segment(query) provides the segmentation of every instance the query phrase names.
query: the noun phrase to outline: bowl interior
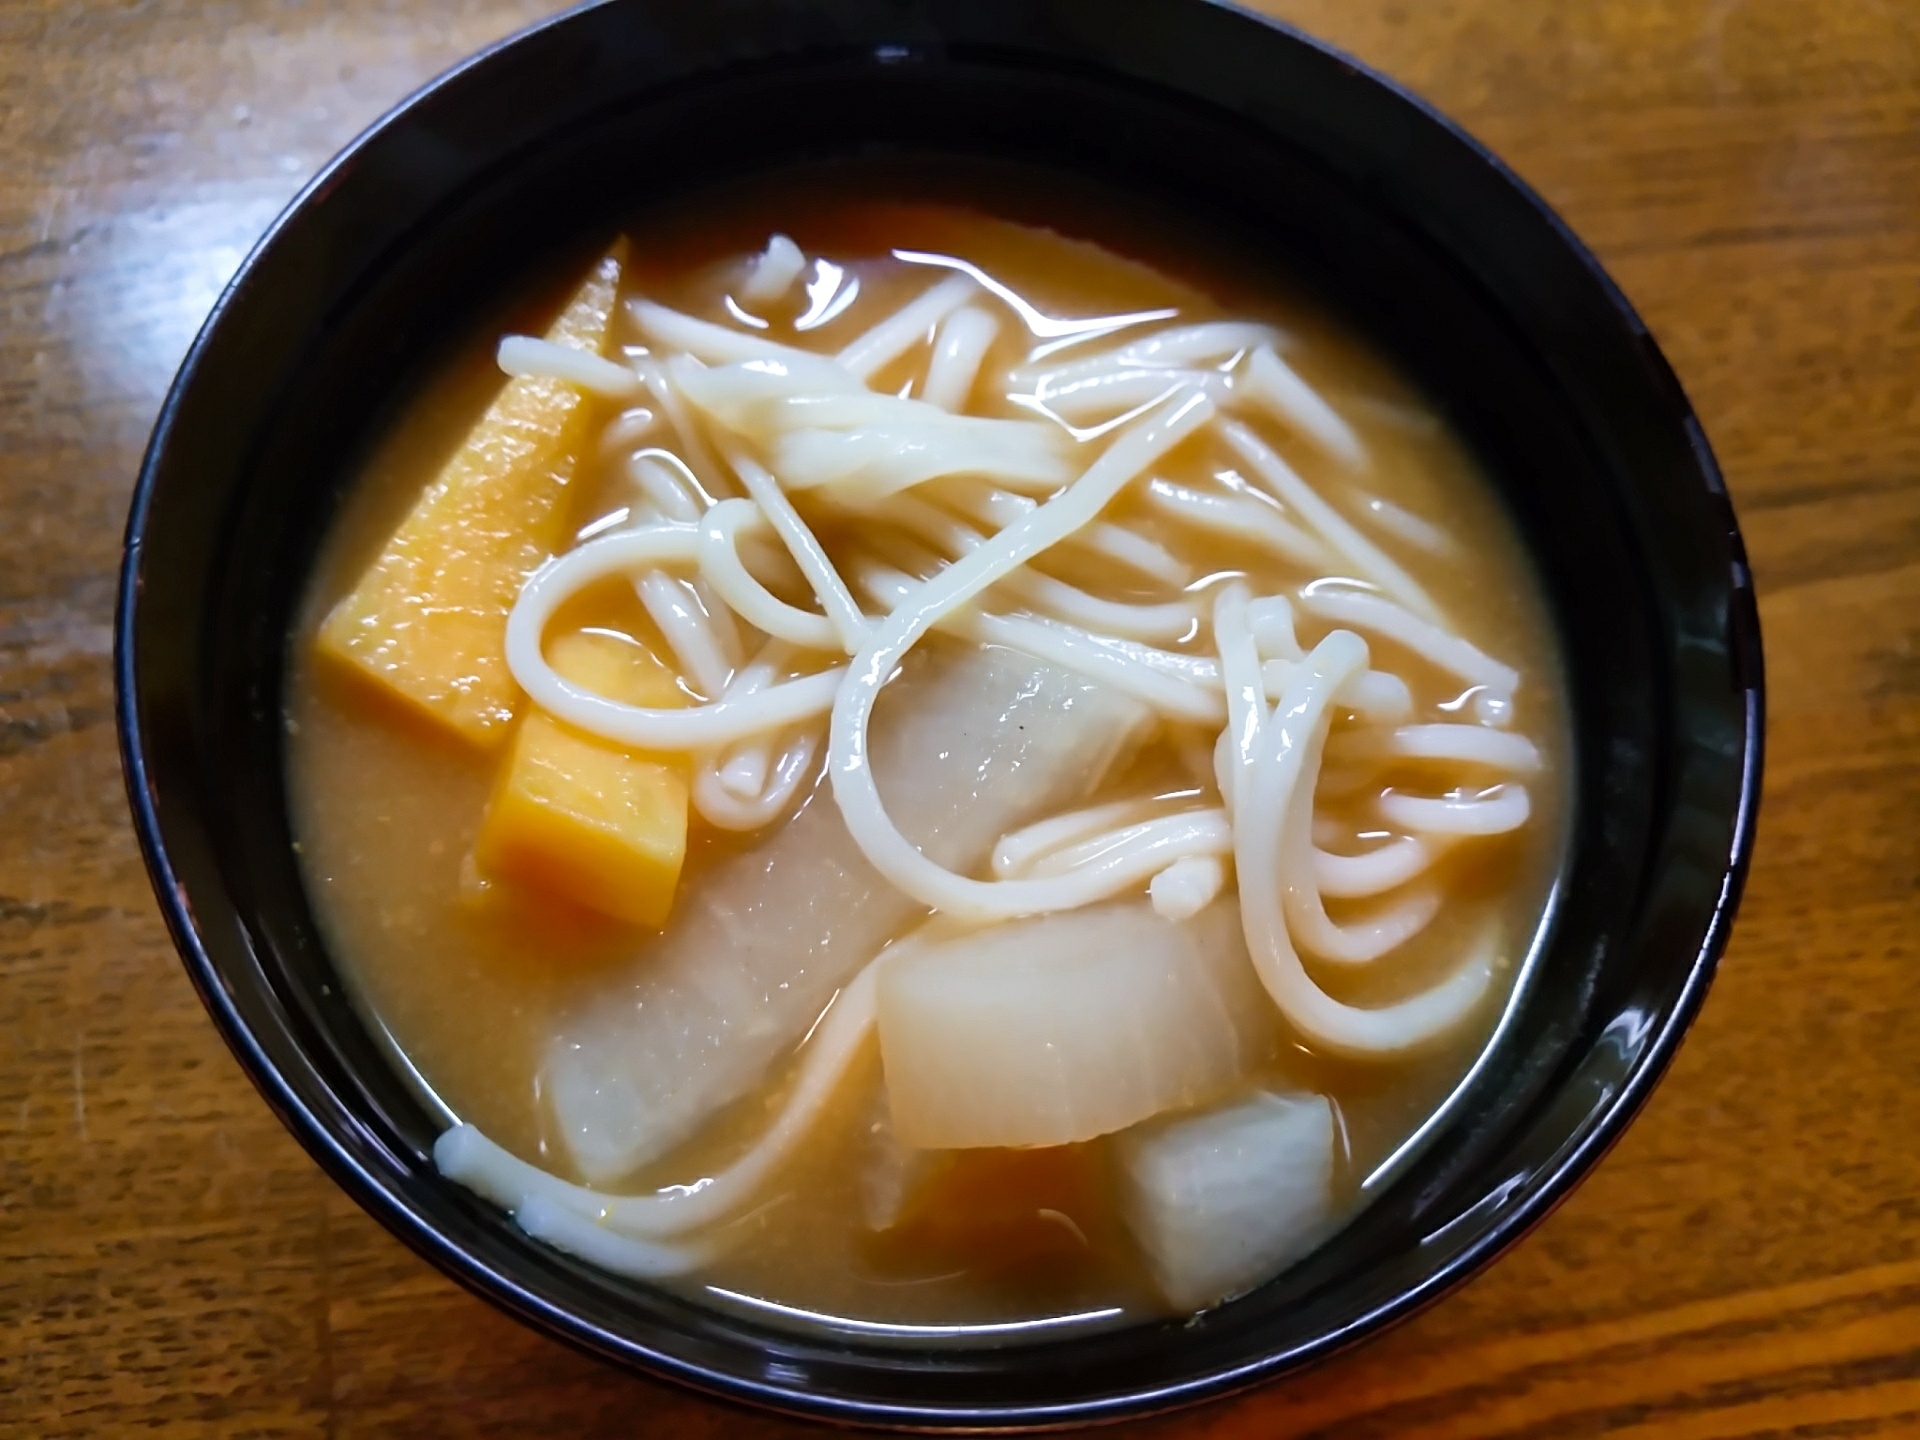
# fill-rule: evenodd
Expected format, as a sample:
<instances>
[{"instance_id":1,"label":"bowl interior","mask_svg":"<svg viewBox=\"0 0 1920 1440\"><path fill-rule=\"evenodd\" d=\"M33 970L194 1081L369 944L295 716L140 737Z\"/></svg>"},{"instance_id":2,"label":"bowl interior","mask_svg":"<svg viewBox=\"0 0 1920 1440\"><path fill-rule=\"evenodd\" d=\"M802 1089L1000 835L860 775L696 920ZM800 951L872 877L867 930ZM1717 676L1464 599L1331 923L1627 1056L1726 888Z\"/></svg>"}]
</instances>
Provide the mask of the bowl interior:
<instances>
[{"instance_id":1,"label":"bowl interior","mask_svg":"<svg viewBox=\"0 0 1920 1440\"><path fill-rule=\"evenodd\" d=\"M1549 214L1468 140L1387 86L1288 31L1194 0L1137 4L713 3L699 7L616 0L554 23L467 66L388 120L314 185L240 274L169 397L135 502L122 621L123 732L133 799L164 905L206 1001L265 1094L317 1158L396 1233L469 1285L567 1340L713 1390L819 1415L928 1424L1032 1423L1144 1411L1233 1387L1321 1355L1438 1293L1536 1220L1618 1132L1657 1076L1704 989L1738 887L1758 760L1758 639L1730 511L1686 401L1632 312ZM1328 1247L1255 1293L1196 1320L1017 1346L902 1349L849 1334L786 1332L605 1275L524 1239L498 1212L436 1176L427 1154L436 1126L385 1061L330 971L290 851L279 722L283 640L319 536L368 440L477 310L550 257L640 206L722 177L825 156L919 152L1016 160L1089 178L1201 215L1310 280L1426 385L1473 445L1535 555L1568 663L1579 767L1571 847L1537 982L1435 1145Z\"/></svg>"}]
</instances>

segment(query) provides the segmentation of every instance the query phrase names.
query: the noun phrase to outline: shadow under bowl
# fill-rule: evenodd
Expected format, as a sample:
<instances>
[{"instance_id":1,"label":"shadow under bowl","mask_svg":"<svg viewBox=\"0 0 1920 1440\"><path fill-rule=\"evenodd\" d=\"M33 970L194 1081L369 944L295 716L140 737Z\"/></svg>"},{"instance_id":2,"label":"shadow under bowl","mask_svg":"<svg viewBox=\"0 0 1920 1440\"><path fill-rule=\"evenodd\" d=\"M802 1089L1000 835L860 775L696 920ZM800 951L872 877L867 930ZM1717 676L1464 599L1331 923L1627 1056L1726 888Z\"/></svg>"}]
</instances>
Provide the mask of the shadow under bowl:
<instances>
[{"instance_id":1,"label":"shadow under bowl","mask_svg":"<svg viewBox=\"0 0 1920 1440\"><path fill-rule=\"evenodd\" d=\"M304 191L245 264L188 355L157 422L129 517L117 638L118 721L132 809L158 896L192 979L231 1047L276 1112L327 1171L398 1237L470 1289L542 1331L621 1365L778 1410L844 1421L936 1428L1046 1426L1152 1413L1273 1379L1371 1334L1458 1284L1544 1216L1619 1136L1672 1056L1723 950L1751 844L1761 748L1761 662L1756 610L1730 505L1701 430L1660 352L1616 288L1560 221L1488 152L1416 99L1299 33L1203 0L608 0L533 29L447 74L372 128ZM1197 1318L1011 1345L904 1348L845 1331L780 1329L605 1274L529 1240L499 1211L439 1177L428 1156L436 1124L390 1067L332 973L291 854L283 769L282 652L303 580L356 456L484 297L504 294L543 258L652 200L733 175L821 157L901 153L1015 159L1152 198L1228 230L1318 287L1441 403L1498 487L1537 563L1567 665L1578 764L1570 849L1534 982L1434 1145L1331 1243L1260 1290Z\"/></svg>"}]
</instances>

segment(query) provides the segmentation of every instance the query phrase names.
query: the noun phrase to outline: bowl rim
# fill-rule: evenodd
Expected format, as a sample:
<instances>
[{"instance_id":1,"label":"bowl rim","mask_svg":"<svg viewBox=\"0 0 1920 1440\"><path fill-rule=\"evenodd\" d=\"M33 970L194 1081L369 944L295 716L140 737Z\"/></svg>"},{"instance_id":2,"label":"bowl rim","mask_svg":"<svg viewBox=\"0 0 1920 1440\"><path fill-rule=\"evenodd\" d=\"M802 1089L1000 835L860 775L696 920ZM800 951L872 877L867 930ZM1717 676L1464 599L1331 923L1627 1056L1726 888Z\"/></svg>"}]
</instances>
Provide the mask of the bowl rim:
<instances>
[{"instance_id":1,"label":"bowl rim","mask_svg":"<svg viewBox=\"0 0 1920 1440\"><path fill-rule=\"evenodd\" d=\"M1041 1430L1145 1418L1238 1393L1321 1362L1418 1313L1476 1274L1543 1222L1616 1144L1665 1073L1699 1011L1724 952L1752 859L1764 761L1764 666L1758 610L1742 539L1719 466L1685 390L1622 290L1559 214L1488 147L1412 89L1292 25L1225 0L1170 0L1166 3L1232 14L1353 73L1467 151L1550 228L1660 374L1663 405L1691 442L1698 478L1723 509L1734 570L1726 619L1729 663L1744 709L1736 809L1717 898L1679 989L1622 1085L1578 1142L1562 1149L1528 1196L1495 1220L1479 1237L1416 1283L1366 1310L1338 1330L1248 1362L1182 1381L1072 1401L928 1406L808 1394L805 1389L719 1371L607 1331L546 1299L455 1243L372 1179L263 1048L227 988L200 934L189 898L170 857L142 721L134 637L149 512L186 395L196 383L213 337L266 256L285 232L387 133L442 93L524 43L600 10L634 4L637 0L588 0L493 41L420 85L363 129L294 194L248 252L191 343L158 411L130 499L115 606L113 668L117 740L134 828L163 918L190 980L235 1058L275 1114L329 1177L402 1242L464 1288L546 1335L586 1354L716 1398L800 1418L891 1429ZM919 9L918 0L902 0L902 13Z\"/></svg>"}]
</instances>

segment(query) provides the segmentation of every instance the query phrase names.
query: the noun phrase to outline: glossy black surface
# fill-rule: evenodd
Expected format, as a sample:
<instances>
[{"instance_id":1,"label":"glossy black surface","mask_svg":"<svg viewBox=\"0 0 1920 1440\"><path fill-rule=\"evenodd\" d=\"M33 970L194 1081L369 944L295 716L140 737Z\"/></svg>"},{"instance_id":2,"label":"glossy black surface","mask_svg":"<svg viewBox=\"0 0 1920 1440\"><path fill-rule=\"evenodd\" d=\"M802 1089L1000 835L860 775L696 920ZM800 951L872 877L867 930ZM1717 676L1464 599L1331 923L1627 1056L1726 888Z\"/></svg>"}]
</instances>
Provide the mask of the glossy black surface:
<instances>
[{"instance_id":1,"label":"glossy black surface","mask_svg":"<svg viewBox=\"0 0 1920 1440\"><path fill-rule=\"evenodd\" d=\"M158 423L130 517L117 653L128 793L163 908L207 1007L269 1102L322 1165L397 1235L457 1279L536 1326L607 1358L730 1396L817 1416L929 1426L1045 1424L1149 1412L1251 1384L1328 1354L1436 1297L1534 1224L1602 1153L1645 1098L1698 1006L1725 940L1751 840L1760 761L1761 698L1758 623L1731 511L1700 428L1654 344L1604 274L1537 199L1450 124L1343 58L1270 23L1198 0L608 0L517 38L442 79L376 127L308 188L246 265L188 358ZM873 150L1016 157L1117 184L1208 217L1320 283L1445 402L1504 492L1539 560L1572 673L1580 765L1574 845L1540 985L1440 1143L1333 1244L1268 1286L1199 1320L1019 1346L907 1350L846 1335L785 1333L606 1276L528 1241L498 1212L438 1178L426 1156L434 1126L377 1053L330 973L289 850L280 753L281 644L302 577L352 458L476 301L641 202L723 173Z\"/></svg>"}]
</instances>

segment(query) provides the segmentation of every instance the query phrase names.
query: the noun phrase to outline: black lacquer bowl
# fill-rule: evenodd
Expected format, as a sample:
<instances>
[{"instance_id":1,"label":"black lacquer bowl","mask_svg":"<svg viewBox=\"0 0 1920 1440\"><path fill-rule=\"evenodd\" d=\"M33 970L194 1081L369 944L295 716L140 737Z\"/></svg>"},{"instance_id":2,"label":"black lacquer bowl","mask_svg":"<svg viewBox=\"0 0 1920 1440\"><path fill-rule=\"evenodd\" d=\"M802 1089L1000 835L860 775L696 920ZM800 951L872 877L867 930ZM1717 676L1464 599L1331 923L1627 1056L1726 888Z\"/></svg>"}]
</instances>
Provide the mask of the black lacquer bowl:
<instances>
[{"instance_id":1,"label":"black lacquer bowl","mask_svg":"<svg viewBox=\"0 0 1920 1440\"><path fill-rule=\"evenodd\" d=\"M1366 1336L1457 1285L1544 1216L1619 1135L1669 1061L1723 951L1750 847L1761 762L1761 658L1756 611L1729 502L1699 426L1661 354L1619 292L1555 216L1487 152L1418 101L1302 36L1237 11L1192 0L608 0L529 31L439 80L376 126L307 188L246 263L192 349L160 415L131 509L118 626L119 723L131 804L161 905L204 1003L269 1103L320 1163L395 1234L463 1284L539 1329L622 1365L791 1413L930 1428L1047 1425L1150 1413L1275 1378ZM355 455L451 334L539 259L677 188L804 159L869 152L1009 157L1131 190L1233 230L1327 292L1444 403L1501 489L1538 561L1570 668L1579 767L1572 847L1537 982L1435 1146L1334 1242L1275 1282L1200 1319L1017 1345L908 1349L847 1333L783 1331L602 1274L524 1238L501 1213L438 1177L427 1156L435 1125L383 1059L331 973L290 852L280 721L283 642L298 591Z\"/></svg>"}]
</instances>

